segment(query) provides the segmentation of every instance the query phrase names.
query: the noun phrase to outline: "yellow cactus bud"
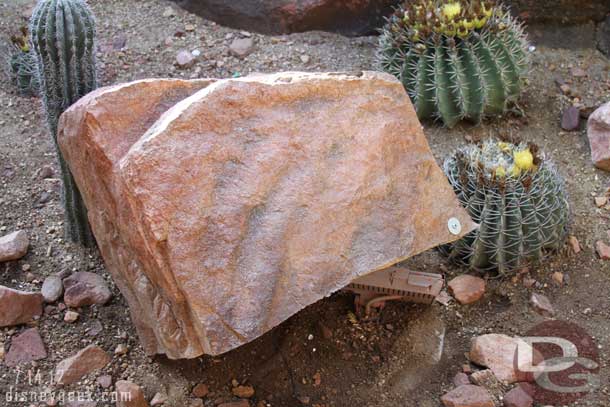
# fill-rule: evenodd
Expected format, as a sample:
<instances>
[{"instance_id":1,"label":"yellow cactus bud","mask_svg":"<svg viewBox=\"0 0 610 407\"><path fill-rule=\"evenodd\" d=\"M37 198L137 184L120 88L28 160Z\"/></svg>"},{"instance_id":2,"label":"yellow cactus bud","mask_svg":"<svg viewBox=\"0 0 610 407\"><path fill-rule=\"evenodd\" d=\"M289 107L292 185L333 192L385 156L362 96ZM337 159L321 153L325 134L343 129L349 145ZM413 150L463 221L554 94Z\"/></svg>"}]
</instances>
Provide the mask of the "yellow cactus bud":
<instances>
[{"instance_id":1,"label":"yellow cactus bud","mask_svg":"<svg viewBox=\"0 0 610 407\"><path fill-rule=\"evenodd\" d=\"M529 149L526 149L522 151L517 151L513 153L513 157L515 166L522 170L527 171L531 170L534 166L534 158L532 154Z\"/></svg>"},{"instance_id":2,"label":"yellow cactus bud","mask_svg":"<svg viewBox=\"0 0 610 407\"><path fill-rule=\"evenodd\" d=\"M504 152L510 152L511 148L511 144L504 142L500 141L499 143L498 141L498 147Z\"/></svg>"},{"instance_id":3,"label":"yellow cactus bud","mask_svg":"<svg viewBox=\"0 0 610 407\"><path fill-rule=\"evenodd\" d=\"M449 20L453 19L461 13L461 7L460 3L456 2L444 4L442 12L445 17Z\"/></svg>"},{"instance_id":4,"label":"yellow cactus bud","mask_svg":"<svg viewBox=\"0 0 610 407\"><path fill-rule=\"evenodd\" d=\"M511 169L511 176L515 178L518 178L521 173L521 169L518 166L514 165L513 165Z\"/></svg>"},{"instance_id":5,"label":"yellow cactus bud","mask_svg":"<svg viewBox=\"0 0 610 407\"><path fill-rule=\"evenodd\" d=\"M487 23L488 19L484 17L485 18L480 19L476 18L474 20L474 24L475 28L480 29Z\"/></svg>"},{"instance_id":6,"label":"yellow cactus bud","mask_svg":"<svg viewBox=\"0 0 610 407\"><path fill-rule=\"evenodd\" d=\"M463 19L461 24L465 29L470 31L471 30L474 28L474 23L466 19Z\"/></svg>"},{"instance_id":7,"label":"yellow cactus bud","mask_svg":"<svg viewBox=\"0 0 610 407\"><path fill-rule=\"evenodd\" d=\"M495 173L496 177L500 178L504 178L506 175L506 171L504 167L503 166L499 166L498 168L497 166Z\"/></svg>"}]
</instances>

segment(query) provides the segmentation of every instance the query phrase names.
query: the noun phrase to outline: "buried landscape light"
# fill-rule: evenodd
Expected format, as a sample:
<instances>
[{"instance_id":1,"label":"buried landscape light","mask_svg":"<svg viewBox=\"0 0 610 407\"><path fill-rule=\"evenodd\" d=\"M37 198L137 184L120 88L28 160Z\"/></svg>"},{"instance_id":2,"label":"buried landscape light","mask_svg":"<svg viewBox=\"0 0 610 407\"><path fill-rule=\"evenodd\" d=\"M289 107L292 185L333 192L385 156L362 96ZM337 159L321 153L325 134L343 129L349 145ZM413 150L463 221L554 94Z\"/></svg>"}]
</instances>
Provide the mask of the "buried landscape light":
<instances>
[{"instance_id":1,"label":"buried landscape light","mask_svg":"<svg viewBox=\"0 0 610 407\"><path fill-rule=\"evenodd\" d=\"M150 79L96 90L70 108L62 117L58 141L87 204L91 224L107 267L129 303L133 321L148 354L162 353L171 358L190 358L205 354L218 355L255 339L305 307L365 277L430 248L458 239L475 227L431 153L416 114L400 82L388 74L371 72L316 74L286 73L221 80L193 80ZM439 282L423 274L409 273L400 295L425 294L426 302L433 296ZM448 229L447 221L454 216L462 226L457 236Z\"/></svg>"}]
</instances>

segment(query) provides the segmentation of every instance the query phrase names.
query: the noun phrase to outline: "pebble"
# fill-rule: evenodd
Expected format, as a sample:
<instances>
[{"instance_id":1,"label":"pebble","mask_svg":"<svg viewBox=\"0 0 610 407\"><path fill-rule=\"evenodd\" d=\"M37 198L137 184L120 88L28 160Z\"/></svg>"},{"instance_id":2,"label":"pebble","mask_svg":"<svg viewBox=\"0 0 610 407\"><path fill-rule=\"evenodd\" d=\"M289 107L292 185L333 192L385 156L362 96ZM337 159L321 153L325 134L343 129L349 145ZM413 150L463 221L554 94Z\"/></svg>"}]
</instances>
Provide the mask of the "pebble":
<instances>
[{"instance_id":1,"label":"pebble","mask_svg":"<svg viewBox=\"0 0 610 407\"><path fill-rule=\"evenodd\" d=\"M41 294L16 290L0 285L0 327L4 327L17 325L30 322L36 318L42 316L43 306L43 298Z\"/></svg>"},{"instance_id":2,"label":"pebble","mask_svg":"<svg viewBox=\"0 0 610 407\"><path fill-rule=\"evenodd\" d=\"M231 54L239 58L244 58L252 52L254 48L254 42L252 38L236 38L230 43L229 50Z\"/></svg>"},{"instance_id":3,"label":"pebble","mask_svg":"<svg viewBox=\"0 0 610 407\"><path fill-rule=\"evenodd\" d=\"M175 10L171 7L167 6L162 14L163 17L168 18L175 16Z\"/></svg>"},{"instance_id":4,"label":"pebble","mask_svg":"<svg viewBox=\"0 0 610 407\"><path fill-rule=\"evenodd\" d=\"M482 387L468 384L460 386L442 396L441 401L445 407L494 407L494 403L492 398L488 391Z\"/></svg>"},{"instance_id":5,"label":"pebble","mask_svg":"<svg viewBox=\"0 0 610 407\"><path fill-rule=\"evenodd\" d=\"M458 302L462 304L469 304L478 301L484 294L486 285L484 280L479 277L464 274L454 278L448 284L449 289Z\"/></svg>"},{"instance_id":6,"label":"pebble","mask_svg":"<svg viewBox=\"0 0 610 407\"><path fill-rule=\"evenodd\" d=\"M168 397L165 393L157 392L153 397L150 402L150 406L153 407L161 405L167 402L168 398Z\"/></svg>"},{"instance_id":7,"label":"pebble","mask_svg":"<svg viewBox=\"0 0 610 407\"><path fill-rule=\"evenodd\" d=\"M117 355L124 355L128 353L129 349L127 345L123 344L118 344L114 351L114 354Z\"/></svg>"},{"instance_id":8,"label":"pebble","mask_svg":"<svg viewBox=\"0 0 610 407\"><path fill-rule=\"evenodd\" d=\"M7 235L0 237L0 262L4 262L8 261L17 260L25 256L28 250L29 244L29 240L26 232L22 230L18 230Z\"/></svg>"},{"instance_id":9,"label":"pebble","mask_svg":"<svg viewBox=\"0 0 610 407\"><path fill-rule=\"evenodd\" d=\"M104 279L98 274L87 272L78 272L71 275L63 280L64 292L64 301L67 306L74 308L96 304L101 305L105 304L111 299L112 295Z\"/></svg>"},{"instance_id":10,"label":"pebble","mask_svg":"<svg viewBox=\"0 0 610 407\"><path fill-rule=\"evenodd\" d=\"M67 311L64 316L64 321L68 323L73 323L77 321L79 317L79 315L77 312L73 311Z\"/></svg>"},{"instance_id":11,"label":"pebble","mask_svg":"<svg viewBox=\"0 0 610 407\"><path fill-rule=\"evenodd\" d=\"M548 317L552 317L555 312L553 307L549 299L545 296L541 294L536 293L532 293L530 299L530 303L536 312L543 316Z\"/></svg>"},{"instance_id":12,"label":"pebble","mask_svg":"<svg viewBox=\"0 0 610 407\"><path fill-rule=\"evenodd\" d=\"M190 68L194 65L196 60L195 56L190 52L186 50L180 50L176 56L176 63L175 63L179 68L186 69Z\"/></svg>"},{"instance_id":13,"label":"pebble","mask_svg":"<svg viewBox=\"0 0 610 407\"><path fill-rule=\"evenodd\" d=\"M597 241L595 245L596 251L601 260L610 260L610 246L609 246L602 241Z\"/></svg>"},{"instance_id":14,"label":"pebble","mask_svg":"<svg viewBox=\"0 0 610 407\"><path fill-rule=\"evenodd\" d=\"M236 396L242 398L249 398L253 396L255 392L254 388L251 386L247 386L242 385L235 387L232 389L232 393Z\"/></svg>"},{"instance_id":15,"label":"pebble","mask_svg":"<svg viewBox=\"0 0 610 407\"><path fill-rule=\"evenodd\" d=\"M470 361L482 366L489 368L500 381L507 383L513 383L523 381L527 381L532 376L520 371L516 365L514 357L520 340L503 334L485 334L474 338L471 344L469 355Z\"/></svg>"},{"instance_id":16,"label":"pebble","mask_svg":"<svg viewBox=\"0 0 610 407\"><path fill-rule=\"evenodd\" d=\"M99 386L105 389L109 388L112 384L112 376L108 375L102 375L97 378L96 381Z\"/></svg>"},{"instance_id":17,"label":"pebble","mask_svg":"<svg viewBox=\"0 0 610 407\"><path fill-rule=\"evenodd\" d=\"M94 371L105 367L111 360L108 354L102 349L95 345L89 345L72 356L63 360L56 366L55 375L55 383L67 385L76 382L86 375Z\"/></svg>"},{"instance_id":18,"label":"pebble","mask_svg":"<svg viewBox=\"0 0 610 407\"><path fill-rule=\"evenodd\" d=\"M31 328L24 331L16 337L12 338L11 345L5 356L4 363L9 367L13 367L18 366L46 358L47 354L44 344L37 328Z\"/></svg>"},{"instance_id":19,"label":"pebble","mask_svg":"<svg viewBox=\"0 0 610 407\"><path fill-rule=\"evenodd\" d=\"M560 272L555 272L552 274L552 278L558 285L562 285L564 282L564 274Z\"/></svg>"},{"instance_id":20,"label":"pebble","mask_svg":"<svg viewBox=\"0 0 610 407\"><path fill-rule=\"evenodd\" d=\"M599 196L594 198L595 205L599 208L604 207L608 202L608 198L604 196Z\"/></svg>"},{"instance_id":21,"label":"pebble","mask_svg":"<svg viewBox=\"0 0 610 407\"><path fill-rule=\"evenodd\" d=\"M207 385L203 383L198 383L192 390L192 394L194 397L201 398L205 397L209 392L208 386Z\"/></svg>"},{"instance_id":22,"label":"pebble","mask_svg":"<svg viewBox=\"0 0 610 407\"><path fill-rule=\"evenodd\" d=\"M503 399L504 403L504 407L533 407L533 399L521 386L517 386L505 394Z\"/></svg>"},{"instance_id":23,"label":"pebble","mask_svg":"<svg viewBox=\"0 0 610 407\"><path fill-rule=\"evenodd\" d=\"M142 389L136 384L130 381L121 380L116 382L115 387L116 393L124 395L129 395L129 397L118 398L116 405L118 407L147 407L149 406L144 396Z\"/></svg>"},{"instance_id":24,"label":"pebble","mask_svg":"<svg viewBox=\"0 0 610 407\"><path fill-rule=\"evenodd\" d=\"M41 293L43 297L45 302L50 303L55 302L60 299L63 293L63 284L61 278L55 275L47 277L44 281L41 289Z\"/></svg>"},{"instance_id":25,"label":"pebble","mask_svg":"<svg viewBox=\"0 0 610 407\"><path fill-rule=\"evenodd\" d=\"M581 251L581 247L579 242L577 238L576 237L571 235L570 237L569 235L568 241L573 253L576 254L580 253Z\"/></svg>"},{"instance_id":26,"label":"pebble","mask_svg":"<svg viewBox=\"0 0 610 407\"><path fill-rule=\"evenodd\" d=\"M580 126L580 113L578 109L574 106L570 106L564 110L562 117L561 124L561 129L568 131L572 131L577 130Z\"/></svg>"}]
</instances>

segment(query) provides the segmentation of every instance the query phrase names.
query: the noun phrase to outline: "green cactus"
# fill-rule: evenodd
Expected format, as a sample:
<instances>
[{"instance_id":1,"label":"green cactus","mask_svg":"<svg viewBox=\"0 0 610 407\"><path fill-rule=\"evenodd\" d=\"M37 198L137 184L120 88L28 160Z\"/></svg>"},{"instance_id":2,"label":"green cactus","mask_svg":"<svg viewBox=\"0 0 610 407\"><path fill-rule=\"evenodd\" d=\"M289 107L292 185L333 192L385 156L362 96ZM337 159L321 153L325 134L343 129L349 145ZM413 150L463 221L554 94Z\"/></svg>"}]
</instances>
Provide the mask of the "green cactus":
<instances>
[{"instance_id":1,"label":"green cactus","mask_svg":"<svg viewBox=\"0 0 610 407\"><path fill-rule=\"evenodd\" d=\"M435 118L442 120L446 126L452 127L461 120L466 119L478 124L484 116L501 115L519 98L525 75L528 69L527 41L521 27L502 6L491 0L406 0L388 20L382 31L377 56L377 62L379 69L394 75L402 82L412 101L420 120Z\"/></svg>"},{"instance_id":2,"label":"green cactus","mask_svg":"<svg viewBox=\"0 0 610 407\"><path fill-rule=\"evenodd\" d=\"M37 58L40 86L48 124L54 140L63 178L63 200L66 216L66 233L69 239L87 246L92 246L95 242L88 222L86 208L74 179L57 145L57 128L60 115L71 105L83 96L97 87L95 52L95 24L93 14L84 0L40 0L33 13L30 23L32 42Z\"/></svg>"},{"instance_id":3,"label":"green cactus","mask_svg":"<svg viewBox=\"0 0 610 407\"><path fill-rule=\"evenodd\" d=\"M11 36L11 43L12 51L9 60L9 70L11 79L17 86L20 94L27 95L35 95L38 91L38 82L36 61L36 57L30 46L27 28L22 26L20 35L15 35Z\"/></svg>"},{"instance_id":4,"label":"green cactus","mask_svg":"<svg viewBox=\"0 0 610 407\"><path fill-rule=\"evenodd\" d=\"M539 263L549 251L559 250L565 239L569 214L569 207L564 182L552 163L543 156L533 144L513 144L489 140L478 146L471 145L459 150L444 162L444 170L460 201L472 218L480 227L457 242L440 247L441 251L457 262L476 270L496 270L501 274L520 269L528 265Z\"/></svg>"}]
</instances>

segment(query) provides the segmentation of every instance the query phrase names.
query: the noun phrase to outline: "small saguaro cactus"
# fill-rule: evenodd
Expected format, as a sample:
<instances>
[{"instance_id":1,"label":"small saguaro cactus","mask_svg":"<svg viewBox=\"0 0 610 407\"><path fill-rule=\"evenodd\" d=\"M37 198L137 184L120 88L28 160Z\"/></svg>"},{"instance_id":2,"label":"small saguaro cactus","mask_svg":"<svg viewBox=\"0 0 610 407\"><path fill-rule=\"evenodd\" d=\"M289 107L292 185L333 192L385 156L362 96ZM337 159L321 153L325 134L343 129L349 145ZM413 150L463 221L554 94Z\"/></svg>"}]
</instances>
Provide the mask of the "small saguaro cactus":
<instances>
[{"instance_id":1,"label":"small saguaro cactus","mask_svg":"<svg viewBox=\"0 0 610 407\"><path fill-rule=\"evenodd\" d=\"M489 139L478 146L470 145L459 150L445 161L444 170L460 201L472 218L480 227L457 242L440 247L441 251L457 262L476 270L497 270L501 275L541 261L547 252L560 249L565 239L569 214L569 207L564 182L551 161L545 158L536 145L523 143L513 144Z\"/></svg>"},{"instance_id":2,"label":"small saguaro cactus","mask_svg":"<svg viewBox=\"0 0 610 407\"><path fill-rule=\"evenodd\" d=\"M16 84L20 93L26 95L32 95L37 93L38 89L38 82L36 62L36 57L30 46L28 31L26 27L22 27L20 31L20 35L15 35L11 36L11 41L12 51L9 60L9 70L12 81Z\"/></svg>"},{"instance_id":3,"label":"small saguaro cactus","mask_svg":"<svg viewBox=\"0 0 610 407\"><path fill-rule=\"evenodd\" d=\"M380 69L395 76L402 82L410 97L420 119L439 118L447 127L452 127L463 118L479 124L483 116L501 115L519 98L525 75L528 70L527 41L522 28L504 8L493 0L405 0L389 19L382 31L376 60Z\"/></svg>"},{"instance_id":4,"label":"small saguaro cactus","mask_svg":"<svg viewBox=\"0 0 610 407\"><path fill-rule=\"evenodd\" d=\"M94 241L88 221L86 209L77 186L57 144L57 128L60 115L71 105L83 96L97 87L95 52L95 24L93 14L84 0L39 0L30 21L30 30L32 42L37 59L40 87L48 123L55 145L63 179L63 200L66 217L66 235L73 241L88 246L94 245Z\"/></svg>"}]
</instances>

